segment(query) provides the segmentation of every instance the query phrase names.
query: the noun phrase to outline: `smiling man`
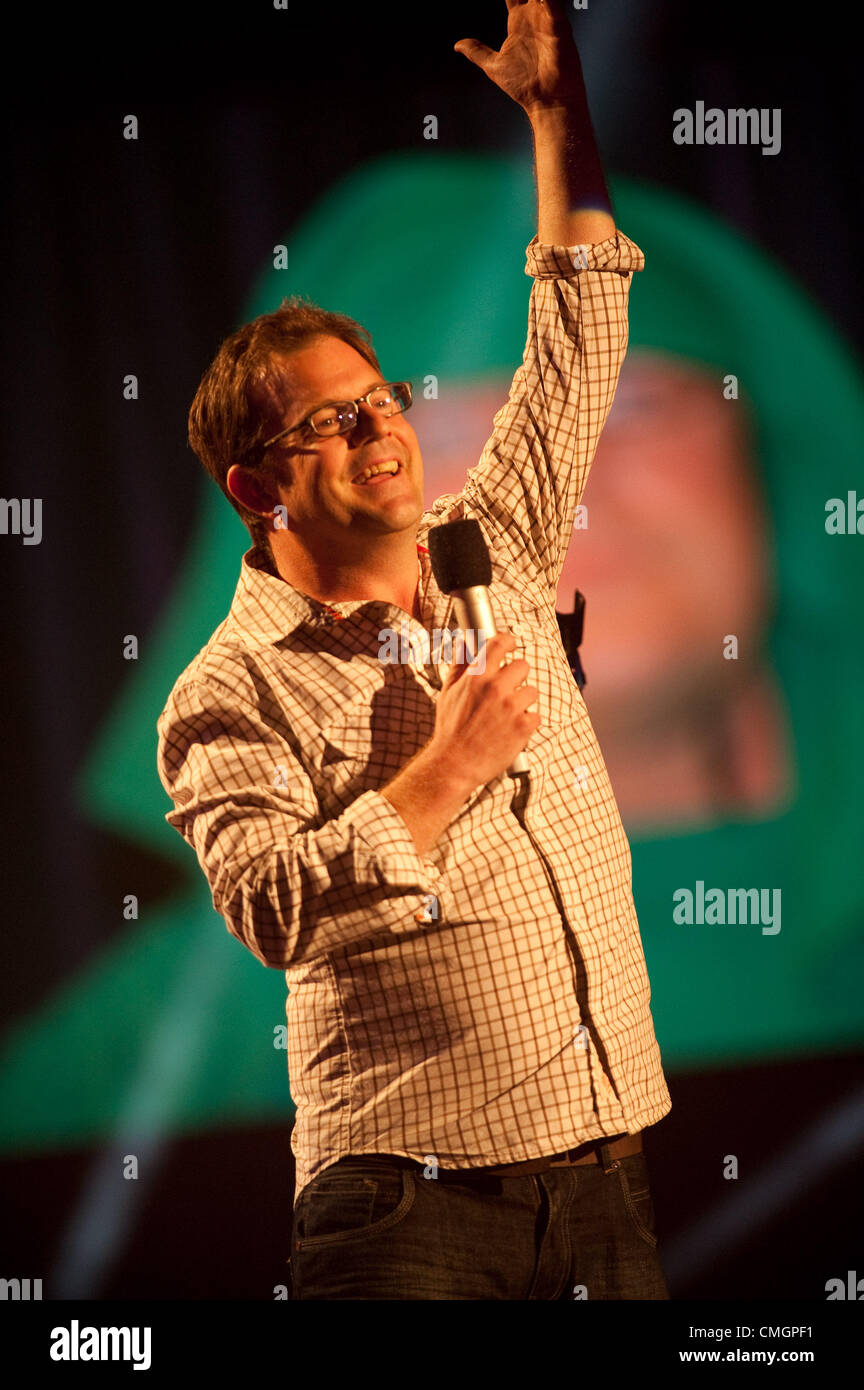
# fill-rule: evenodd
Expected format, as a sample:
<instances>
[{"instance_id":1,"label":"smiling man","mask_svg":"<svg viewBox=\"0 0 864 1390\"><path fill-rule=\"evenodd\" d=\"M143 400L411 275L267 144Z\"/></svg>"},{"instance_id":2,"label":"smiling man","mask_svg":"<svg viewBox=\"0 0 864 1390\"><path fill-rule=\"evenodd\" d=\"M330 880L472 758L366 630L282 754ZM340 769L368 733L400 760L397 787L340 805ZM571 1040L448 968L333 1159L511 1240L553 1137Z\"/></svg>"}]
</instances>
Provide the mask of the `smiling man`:
<instances>
[{"instance_id":1,"label":"smiling man","mask_svg":"<svg viewBox=\"0 0 864 1390\"><path fill-rule=\"evenodd\" d=\"M347 316L293 298L226 339L202 381L190 412L190 442L252 534L229 615L175 684L159 721L159 772L175 807L166 817L195 849L226 927L265 965L285 970L296 1171L292 1256L295 1299L667 1299L641 1134L671 1108L649 1006L650 991L631 889L630 851L597 741L560 641L554 599L579 503L625 356L629 284L644 257L612 220L576 51L562 6L528 0L508 4L508 36L499 52L466 38L455 46L527 112L534 138L539 227L525 254L532 286L525 354L481 456L462 489L423 509L421 448L407 417L411 386L383 375L367 331ZM431 526L460 518L476 519L490 549L499 631L473 668L418 659L393 665L380 658L382 629L404 628L419 639L453 627L453 603L436 585L425 544ZM524 782L506 771L523 749L531 770Z\"/></svg>"},{"instance_id":2,"label":"smiling man","mask_svg":"<svg viewBox=\"0 0 864 1390\"><path fill-rule=\"evenodd\" d=\"M273 358L274 384L260 394L273 412L265 415L277 428L264 447L279 451L275 495L272 474L266 479L237 463L229 469L225 481L232 496L251 511L273 516L268 545L280 575L301 592L334 601L358 598L389 600L419 618L417 600L416 528L423 510L423 461L415 432L402 412L412 404L410 383L386 383L379 372L370 374L370 362L351 343L322 332L288 357Z\"/></svg>"}]
</instances>

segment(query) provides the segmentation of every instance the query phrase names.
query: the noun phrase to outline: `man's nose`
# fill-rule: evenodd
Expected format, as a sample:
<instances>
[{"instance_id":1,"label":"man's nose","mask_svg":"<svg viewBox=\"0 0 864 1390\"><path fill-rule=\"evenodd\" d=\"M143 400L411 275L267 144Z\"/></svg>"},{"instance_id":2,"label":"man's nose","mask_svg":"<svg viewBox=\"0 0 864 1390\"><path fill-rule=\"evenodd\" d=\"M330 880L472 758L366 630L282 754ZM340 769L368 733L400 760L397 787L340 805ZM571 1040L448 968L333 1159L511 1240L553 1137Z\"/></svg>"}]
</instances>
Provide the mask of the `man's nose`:
<instances>
[{"instance_id":1,"label":"man's nose","mask_svg":"<svg viewBox=\"0 0 864 1390\"><path fill-rule=\"evenodd\" d=\"M379 407L375 407L366 402L360 402L356 422L351 434L356 434L362 437L369 434L376 435L385 435L389 433L395 414L387 417Z\"/></svg>"}]
</instances>

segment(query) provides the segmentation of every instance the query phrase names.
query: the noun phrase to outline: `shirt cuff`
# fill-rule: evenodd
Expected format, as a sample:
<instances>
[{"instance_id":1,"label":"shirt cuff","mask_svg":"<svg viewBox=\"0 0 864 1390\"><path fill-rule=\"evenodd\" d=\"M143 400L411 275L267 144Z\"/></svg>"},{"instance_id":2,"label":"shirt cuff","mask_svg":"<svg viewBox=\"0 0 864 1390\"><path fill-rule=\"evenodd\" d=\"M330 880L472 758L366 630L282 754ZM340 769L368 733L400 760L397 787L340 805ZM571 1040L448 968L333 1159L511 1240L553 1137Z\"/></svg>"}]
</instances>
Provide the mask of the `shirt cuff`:
<instances>
[{"instance_id":1,"label":"shirt cuff","mask_svg":"<svg viewBox=\"0 0 864 1390\"><path fill-rule=\"evenodd\" d=\"M368 850L371 862L382 885L397 888L413 888L419 893L435 893L440 883L441 875L433 860L419 856L413 839L404 821L389 801L379 791L366 791L352 804L351 811L355 832L362 843Z\"/></svg>"},{"instance_id":2,"label":"shirt cuff","mask_svg":"<svg viewBox=\"0 0 864 1390\"><path fill-rule=\"evenodd\" d=\"M641 249L619 230L603 241L593 244L576 244L568 247L540 242L536 234L527 247L525 273L534 279L569 279L586 270L605 270L625 273L644 269L645 259Z\"/></svg>"}]
</instances>

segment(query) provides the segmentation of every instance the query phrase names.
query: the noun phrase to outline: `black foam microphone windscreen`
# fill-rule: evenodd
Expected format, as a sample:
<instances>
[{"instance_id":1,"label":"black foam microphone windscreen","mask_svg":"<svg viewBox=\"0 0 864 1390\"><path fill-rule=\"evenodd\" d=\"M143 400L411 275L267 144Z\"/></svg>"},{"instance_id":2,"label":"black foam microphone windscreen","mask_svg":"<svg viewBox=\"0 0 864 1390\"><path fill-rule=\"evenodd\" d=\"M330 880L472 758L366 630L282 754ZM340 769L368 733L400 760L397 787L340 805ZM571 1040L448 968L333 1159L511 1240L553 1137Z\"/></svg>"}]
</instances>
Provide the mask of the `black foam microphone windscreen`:
<instances>
[{"instance_id":1,"label":"black foam microphone windscreen","mask_svg":"<svg viewBox=\"0 0 864 1390\"><path fill-rule=\"evenodd\" d=\"M445 593L482 586L489 587L492 579L491 559L479 522L473 519L460 519L431 528L428 534L428 546L433 573L439 589Z\"/></svg>"}]
</instances>

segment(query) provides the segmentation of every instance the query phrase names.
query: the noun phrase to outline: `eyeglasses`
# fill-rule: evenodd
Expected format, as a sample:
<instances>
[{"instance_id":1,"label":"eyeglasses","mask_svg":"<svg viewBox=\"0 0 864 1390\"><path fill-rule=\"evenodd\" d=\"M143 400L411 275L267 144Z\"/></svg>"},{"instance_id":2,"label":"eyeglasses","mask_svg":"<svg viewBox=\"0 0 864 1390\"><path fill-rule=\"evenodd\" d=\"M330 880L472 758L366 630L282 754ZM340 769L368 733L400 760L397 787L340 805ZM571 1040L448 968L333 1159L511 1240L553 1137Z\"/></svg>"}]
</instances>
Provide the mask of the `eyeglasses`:
<instances>
[{"instance_id":1,"label":"eyeglasses","mask_svg":"<svg viewBox=\"0 0 864 1390\"><path fill-rule=\"evenodd\" d=\"M395 382L376 386L364 396L353 401L333 402L319 407L297 425L282 431L268 440L262 447L266 449L286 436L307 427L317 434L326 437L350 432L356 426L360 403L366 403L386 418L403 412L409 408L413 400L411 382Z\"/></svg>"}]
</instances>

